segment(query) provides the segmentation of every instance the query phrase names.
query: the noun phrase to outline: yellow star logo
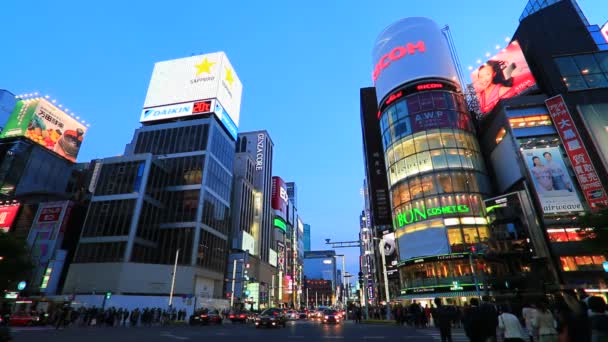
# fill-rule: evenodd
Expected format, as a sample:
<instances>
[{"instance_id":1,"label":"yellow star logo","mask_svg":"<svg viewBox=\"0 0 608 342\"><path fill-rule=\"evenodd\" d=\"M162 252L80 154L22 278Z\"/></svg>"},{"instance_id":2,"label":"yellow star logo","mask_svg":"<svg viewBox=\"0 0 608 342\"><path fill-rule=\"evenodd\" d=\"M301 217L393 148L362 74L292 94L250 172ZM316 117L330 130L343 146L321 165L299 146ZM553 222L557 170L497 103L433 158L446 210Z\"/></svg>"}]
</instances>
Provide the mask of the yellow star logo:
<instances>
[{"instance_id":1,"label":"yellow star logo","mask_svg":"<svg viewBox=\"0 0 608 342\"><path fill-rule=\"evenodd\" d=\"M200 75L201 73L205 73L210 74L211 72L211 67L215 64L217 63L213 62L209 62L207 58L205 57L201 64L196 64L195 66L197 69L196 76Z\"/></svg>"},{"instance_id":2,"label":"yellow star logo","mask_svg":"<svg viewBox=\"0 0 608 342\"><path fill-rule=\"evenodd\" d=\"M232 86L234 79L232 75L232 70L228 68L224 68L226 69L226 72L225 81L228 82L229 85Z\"/></svg>"}]
</instances>

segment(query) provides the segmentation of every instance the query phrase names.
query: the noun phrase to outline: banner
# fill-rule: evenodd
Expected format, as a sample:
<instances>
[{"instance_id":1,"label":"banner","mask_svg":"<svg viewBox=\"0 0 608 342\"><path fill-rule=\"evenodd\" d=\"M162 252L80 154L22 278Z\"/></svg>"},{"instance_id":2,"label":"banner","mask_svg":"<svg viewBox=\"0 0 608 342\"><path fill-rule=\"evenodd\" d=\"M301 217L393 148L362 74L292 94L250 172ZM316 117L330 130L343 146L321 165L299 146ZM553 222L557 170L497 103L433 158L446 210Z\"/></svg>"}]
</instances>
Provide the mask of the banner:
<instances>
[{"instance_id":1,"label":"banner","mask_svg":"<svg viewBox=\"0 0 608 342\"><path fill-rule=\"evenodd\" d=\"M551 147L549 148L523 149L522 152L527 167L531 174L536 192L542 206L544 214L553 213L579 211L583 211L583 207L578 196L575 191L573 182L562 159L559 147Z\"/></svg>"},{"instance_id":2,"label":"banner","mask_svg":"<svg viewBox=\"0 0 608 342\"><path fill-rule=\"evenodd\" d=\"M20 203L15 203L17 204L12 204L0 206L0 231L4 231L6 234L10 230L13 223L16 217L20 207Z\"/></svg>"},{"instance_id":3,"label":"banner","mask_svg":"<svg viewBox=\"0 0 608 342\"><path fill-rule=\"evenodd\" d=\"M585 197L592 211L597 211L608 204L608 198L595 169L581 139L578 131L574 124L570 113L561 95L557 95L544 101L545 102L568 156L574 169L575 174Z\"/></svg>"},{"instance_id":4,"label":"banner","mask_svg":"<svg viewBox=\"0 0 608 342\"><path fill-rule=\"evenodd\" d=\"M20 100L11 114L4 130L0 134L0 138L18 137L23 136L73 162L75 162L85 135L87 128L75 119L43 98L27 100Z\"/></svg>"},{"instance_id":5,"label":"banner","mask_svg":"<svg viewBox=\"0 0 608 342\"><path fill-rule=\"evenodd\" d=\"M479 103L481 112L485 114L491 112L492 110L500 100L510 98L518 95L527 89L535 85L536 82L531 72L520 47L517 41L513 41L512 43L477 69L472 72L471 77Z\"/></svg>"}]
</instances>

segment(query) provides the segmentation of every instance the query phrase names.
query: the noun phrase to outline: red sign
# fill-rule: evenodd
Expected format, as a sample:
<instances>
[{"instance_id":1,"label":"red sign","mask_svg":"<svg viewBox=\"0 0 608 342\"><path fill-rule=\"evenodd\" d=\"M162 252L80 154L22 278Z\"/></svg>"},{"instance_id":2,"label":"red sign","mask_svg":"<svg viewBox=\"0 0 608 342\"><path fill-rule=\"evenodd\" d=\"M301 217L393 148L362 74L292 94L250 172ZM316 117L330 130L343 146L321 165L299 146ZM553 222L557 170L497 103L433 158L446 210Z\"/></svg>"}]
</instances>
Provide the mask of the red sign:
<instances>
[{"instance_id":1,"label":"red sign","mask_svg":"<svg viewBox=\"0 0 608 342\"><path fill-rule=\"evenodd\" d=\"M603 206L608 205L608 198L595 169L581 139L578 131L574 124L570 113L561 94L545 100L545 102L569 158L574 169L575 174L585 197L592 211L597 211Z\"/></svg>"},{"instance_id":2,"label":"red sign","mask_svg":"<svg viewBox=\"0 0 608 342\"><path fill-rule=\"evenodd\" d=\"M44 223L55 222L59 220L63 207L46 207L46 208L42 208L39 216L38 221L40 223Z\"/></svg>"},{"instance_id":3,"label":"red sign","mask_svg":"<svg viewBox=\"0 0 608 342\"><path fill-rule=\"evenodd\" d=\"M286 185L284 181L278 176L272 176L272 184L271 188L272 194L272 199L271 204L273 209L277 211L281 214L283 218L286 218L287 213L287 209L288 197Z\"/></svg>"},{"instance_id":4,"label":"red sign","mask_svg":"<svg viewBox=\"0 0 608 342\"><path fill-rule=\"evenodd\" d=\"M443 88L443 84L439 83L429 83L425 84L421 84L416 86L416 89L420 91L421 90L439 89Z\"/></svg>"},{"instance_id":5,"label":"red sign","mask_svg":"<svg viewBox=\"0 0 608 342\"><path fill-rule=\"evenodd\" d=\"M396 61L404 57L408 54L412 55L415 54L416 50L421 53L425 53L426 49L424 41L418 41L416 44L408 43L403 46L398 46L380 58L379 62L375 66L372 77L374 82L376 81L382 71L388 67L392 63L390 62Z\"/></svg>"},{"instance_id":6,"label":"red sign","mask_svg":"<svg viewBox=\"0 0 608 342\"><path fill-rule=\"evenodd\" d=\"M9 231L17 215L20 205L21 204L14 204L0 207L0 230L7 232Z\"/></svg>"},{"instance_id":7,"label":"red sign","mask_svg":"<svg viewBox=\"0 0 608 342\"><path fill-rule=\"evenodd\" d=\"M601 32L607 44L608 42L608 22L602 27Z\"/></svg>"},{"instance_id":8,"label":"red sign","mask_svg":"<svg viewBox=\"0 0 608 342\"><path fill-rule=\"evenodd\" d=\"M388 99L386 100L385 105L389 105L390 104L396 100L402 97L403 94L402 91L400 91L390 95Z\"/></svg>"},{"instance_id":9,"label":"red sign","mask_svg":"<svg viewBox=\"0 0 608 342\"><path fill-rule=\"evenodd\" d=\"M206 113L211 111L211 101L200 101L202 102L197 102L193 104L193 108L192 113L195 114L202 113Z\"/></svg>"}]
</instances>

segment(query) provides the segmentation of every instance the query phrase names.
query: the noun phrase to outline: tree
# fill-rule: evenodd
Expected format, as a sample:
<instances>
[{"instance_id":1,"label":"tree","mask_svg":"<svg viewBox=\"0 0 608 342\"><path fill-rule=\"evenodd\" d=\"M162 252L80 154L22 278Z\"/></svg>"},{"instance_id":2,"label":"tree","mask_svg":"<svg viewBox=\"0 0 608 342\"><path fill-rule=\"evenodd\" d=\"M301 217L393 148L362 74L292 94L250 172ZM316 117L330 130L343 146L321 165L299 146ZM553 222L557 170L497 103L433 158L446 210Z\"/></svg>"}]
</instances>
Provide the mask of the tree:
<instances>
[{"instance_id":1,"label":"tree","mask_svg":"<svg viewBox=\"0 0 608 342\"><path fill-rule=\"evenodd\" d=\"M595 213L590 213L579 217L578 221L581 228L595 228L592 230L585 230L581 231L582 237L589 239L592 247L600 249L604 255L608 254L608 206Z\"/></svg>"},{"instance_id":2,"label":"tree","mask_svg":"<svg viewBox=\"0 0 608 342\"><path fill-rule=\"evenodd\" d=\"M0 294L5 290L12 291L16 290L17 283L25 278L33 268L33 264L30 260L28 250L24 240L16 238L11 234L0 232Z\"/></svg>"}]
</instances>

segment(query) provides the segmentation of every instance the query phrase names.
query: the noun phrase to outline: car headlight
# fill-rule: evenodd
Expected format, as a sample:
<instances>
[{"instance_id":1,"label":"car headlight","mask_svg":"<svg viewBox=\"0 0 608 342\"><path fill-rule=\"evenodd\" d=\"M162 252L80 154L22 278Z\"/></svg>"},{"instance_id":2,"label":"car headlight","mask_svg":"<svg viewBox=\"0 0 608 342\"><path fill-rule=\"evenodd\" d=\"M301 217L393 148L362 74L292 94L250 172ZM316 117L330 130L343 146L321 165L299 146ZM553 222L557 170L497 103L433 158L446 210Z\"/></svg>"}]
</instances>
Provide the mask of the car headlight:
<instances>
[{"instance_id":1,"label":"car headlight","mask_svg":"<svg viewBox=\"0 0 608 342\"><path fill-rule=\"evenodd\" d=\"M326 319L328 319L330 317L326 315L325 318Z\"/></svg>"},{"instance_id":2,"label":"car headlight","mask_svg":"<svg viewBox=\"0 0 608 342\"><path fill-rule=\"evenodd\" d=\"M34 317L33 319L34 321L38 321L41 319L38 317Z\"/></svg>"}]
</instances>

